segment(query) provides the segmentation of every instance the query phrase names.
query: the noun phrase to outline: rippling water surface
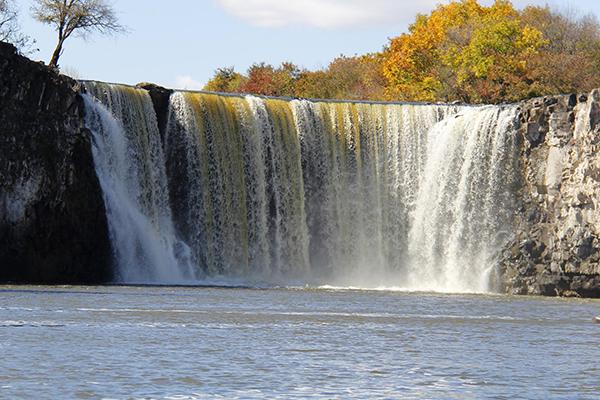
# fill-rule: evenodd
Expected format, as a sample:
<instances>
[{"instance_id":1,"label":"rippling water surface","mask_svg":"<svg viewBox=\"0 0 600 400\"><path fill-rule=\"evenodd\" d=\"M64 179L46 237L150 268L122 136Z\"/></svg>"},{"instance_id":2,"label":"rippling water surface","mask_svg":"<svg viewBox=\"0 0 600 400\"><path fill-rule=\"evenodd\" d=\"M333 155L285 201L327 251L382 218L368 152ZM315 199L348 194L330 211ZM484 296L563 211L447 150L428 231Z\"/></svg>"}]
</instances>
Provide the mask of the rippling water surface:
<instances>
[{"instance_id":1,"label":"rippling water surface","mask_svg":"<svg viewBox=\"0 0 600 400\"><path fill-rule=\"evenodd\" d=\"M163 398L174 399L219 398L516 398L600 398L600 325L591 321L600 311L599 301L426 294L374 291L125 287L0 287L0 398Z\"/></svg>"}]
</instances>

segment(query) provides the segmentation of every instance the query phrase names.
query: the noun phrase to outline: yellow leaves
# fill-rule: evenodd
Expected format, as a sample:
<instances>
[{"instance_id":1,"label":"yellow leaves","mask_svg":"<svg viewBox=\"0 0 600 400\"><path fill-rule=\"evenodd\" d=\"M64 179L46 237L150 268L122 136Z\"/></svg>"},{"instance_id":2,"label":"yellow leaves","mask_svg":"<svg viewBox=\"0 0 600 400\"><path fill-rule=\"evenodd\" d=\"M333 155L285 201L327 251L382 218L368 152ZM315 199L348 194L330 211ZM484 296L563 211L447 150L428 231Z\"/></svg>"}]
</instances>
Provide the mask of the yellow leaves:
<instances>
[{"instance_id":1,"label":"yellow leaves","mask_svg":"<svg viewBox=\"0 0 600 400\"><path fill-rule=\"evenodd\" d=\"M485 17L490 20L494 19L498 21L508 19L515 19L519 18L519 14L517 10L513 6L511 2L506 0L497 0L489 9L489 11Z\"/></svg>"},{"instance_id":2,"label":"yellow leaves","mask_svg":"<svg viewBox=\"0 0 600 400\"><path fill-rule=\"evenodd\" d=\"M232 66L228 68L219 68L209 82L205 85L204 90L218 92L236 92L239 88L245 81L247 79L240 74L236 72Z\"/></svg>"},{"instance_id":3,"label":"yellow leaves","mask_svg":"<svg viewBox=\"0 0 600 400\"><path fill-rule=\"evenodd\" d=\"M516 43L517 47L526 51L535 52L540 48L550 42L546 39L545 39L542 32L537 29L527 25L522 29L521 36Z\"/></svg>"},{"instance_id":4,"label":"yellow leaves","mask_svg":"<svg viewBox=\"0 0 600 400\"><path fill-rule=\"evenodd\" d=\"M407 33L391 40L390 45L384 54L383 73L391 89L387 91L405 100L450 100L457 99L477 101L484 99L476 90L485 90L487 94L500 95L505 91L506 82L520 81L527 65L527 59L536 53L546 43L541 31L521 22L519 13L508 0L497 0L489 7L482 6L475 0L461 0L438 6L429 16L419 16ZM501 99L488 99L484 100L496 101ZM485 80L485 85L478 82Z\"/></svg>"}]
</instances>

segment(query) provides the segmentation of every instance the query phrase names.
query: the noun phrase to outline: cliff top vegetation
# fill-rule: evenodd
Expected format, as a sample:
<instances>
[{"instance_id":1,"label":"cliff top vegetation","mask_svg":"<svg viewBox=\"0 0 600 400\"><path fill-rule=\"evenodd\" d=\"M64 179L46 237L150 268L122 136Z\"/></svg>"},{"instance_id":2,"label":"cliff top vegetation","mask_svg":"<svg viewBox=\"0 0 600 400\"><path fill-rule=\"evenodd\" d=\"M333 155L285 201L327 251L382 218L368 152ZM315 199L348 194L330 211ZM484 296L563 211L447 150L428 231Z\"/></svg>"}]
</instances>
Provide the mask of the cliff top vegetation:
<instances>
[{"instance_id":1,"label":"cliff top vegetation","mask_svg":"<svg viewBox=\"0 0 600 400\"><path fill-rule=\"evenodd\" d=\"M497 0L490 6L483 6L476 0L456 0L437 7L428 15L418 15L406 33L390 39L380 52L366 55L337 57L324 69L311 71L287 62L277 66L261 63L254 64L244 73L236 72L233 67L218 69L205 87L205 90L294 97L402 101L459 101L473 103L497 103L514 101L545 95L575 92L586 92L600 86L600 25L594 16L560 12L547 7L530 6L518 11L509 0Z\"/></svg>"}]
</instances>

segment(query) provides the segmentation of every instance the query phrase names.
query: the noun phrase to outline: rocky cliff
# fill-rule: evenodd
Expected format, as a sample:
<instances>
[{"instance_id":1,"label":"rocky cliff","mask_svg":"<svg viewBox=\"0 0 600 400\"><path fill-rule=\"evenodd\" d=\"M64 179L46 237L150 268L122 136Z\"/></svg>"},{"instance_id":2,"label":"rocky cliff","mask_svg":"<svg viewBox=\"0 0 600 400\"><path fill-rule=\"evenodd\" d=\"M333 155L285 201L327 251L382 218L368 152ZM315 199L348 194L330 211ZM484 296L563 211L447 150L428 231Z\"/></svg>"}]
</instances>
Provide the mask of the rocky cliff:
<instances>
[{"instance_id":1,"label":"rocky cliff","mask_svg":"<svg viewBox=\"0 0 600 400\"><path fill-rule=\"evenodd\" d=\"M507 293L522 294L600 297L600 152L600 91L595 91L588 95L557 96L530 100L522 103L520 135L524 138L522 151L523 171L522 207L516 217L517 228L514 240L508 244L501 256L500 268L504 289Z\"/></svg>"},{"instance_id":2,"label":"rocky cliff","mask_svg":"<svg viewBox=\"0 0 600 400\"><path fill-rule=\"evenodd\" d=\"M0 42L0 282L31 283L92 283L105 282L111 279L111 253L104 206L98 181L94 169L90 143L90 136L83 123L83 106L77 83L17 54L13 46Z\"/></svg>"}]
</instances>

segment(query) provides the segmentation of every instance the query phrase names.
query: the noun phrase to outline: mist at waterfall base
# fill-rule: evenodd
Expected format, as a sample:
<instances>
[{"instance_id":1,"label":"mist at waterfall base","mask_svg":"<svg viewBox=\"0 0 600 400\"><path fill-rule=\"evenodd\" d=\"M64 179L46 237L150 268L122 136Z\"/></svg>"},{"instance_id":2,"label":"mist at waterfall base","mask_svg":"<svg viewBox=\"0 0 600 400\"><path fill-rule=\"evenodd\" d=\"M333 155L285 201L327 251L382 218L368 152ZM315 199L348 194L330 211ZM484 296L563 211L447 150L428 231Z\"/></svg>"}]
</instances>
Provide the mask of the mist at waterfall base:
<instances>
[{"instance_id":1,"label":"mist at waterfall base","mask_svg":"<svg viewBox=\"0 0 600 400\"><path fill-rule=\"evenodd\" d=\"M130 87L85 81L86 122L94 137L93 153L96 169L104 194L118 283L314 286L368 288L453 292L486 292L494 289L494 258L500 246L510 238L519 182L516 106L479 106L384 104L271 99L175 91L170 98L168 122L161 133L148 91Z\"/></svg>"}]
</instances>

